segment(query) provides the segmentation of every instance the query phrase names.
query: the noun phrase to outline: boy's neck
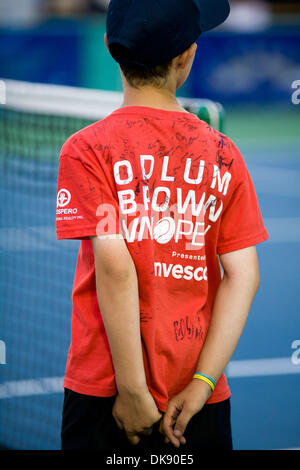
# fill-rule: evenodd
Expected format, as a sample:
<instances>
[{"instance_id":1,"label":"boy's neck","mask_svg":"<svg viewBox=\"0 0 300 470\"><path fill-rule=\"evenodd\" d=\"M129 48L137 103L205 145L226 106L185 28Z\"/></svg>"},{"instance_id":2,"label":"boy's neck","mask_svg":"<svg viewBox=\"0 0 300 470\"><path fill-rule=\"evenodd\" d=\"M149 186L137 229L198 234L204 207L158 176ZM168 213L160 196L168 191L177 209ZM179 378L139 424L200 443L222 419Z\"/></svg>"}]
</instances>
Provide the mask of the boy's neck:
<instances>
[{"instance_id":1,"label":"boy's neck","mask_svg":"<svg viewBox=\"0 0 300 470\"><path fill-rule=\"evenodd\" d=\"M122 107L131 106L141 106L148 107L170 111L175 111L188 112L180 106L177 100L176 95L176 91L168 88L156 88L152 86L145 86L138 89L125 84L124 89L124 95Z\"/></svg>"}]
</instances>

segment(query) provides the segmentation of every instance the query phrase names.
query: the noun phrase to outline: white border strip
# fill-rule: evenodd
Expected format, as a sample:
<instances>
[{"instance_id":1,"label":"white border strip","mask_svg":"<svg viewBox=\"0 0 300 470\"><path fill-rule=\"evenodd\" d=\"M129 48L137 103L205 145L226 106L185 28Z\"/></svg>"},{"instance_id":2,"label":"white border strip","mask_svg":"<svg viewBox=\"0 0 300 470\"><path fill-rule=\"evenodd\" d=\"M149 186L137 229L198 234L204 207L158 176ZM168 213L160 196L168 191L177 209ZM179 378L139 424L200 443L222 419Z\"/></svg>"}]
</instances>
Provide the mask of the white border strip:
<instances>
[{"instance_id":1,"label":"white border strip","mask_svg":"<svg viewBox=\"0 0 300 470\"><path fill-rule=\"evenodd\" d=\"M16 110L43 114L68 116L98 120L107 116L122 105L123 97L123 92L88 89L77 87L53 85L2 79L6 88L6 102L5 107ZM188 106L196 110L202 106L206 106L210 109L215 110L215 114L218 114L217 106L215 102L207 99L198 99L178 97L178 101L184 106Z\"/></svg>"},{"instance_id":2,"label":"white border strip","mask_svg":"<svg viewBox=\"0 0 300 470\"><path fill-rule=\"evenodd\" d=\"M296 365L292 363L291 358L273 358L271 359L243 360L231 361L226 370L226 374L228 378L254 377L257 376L270 376L290 374L300 374L300 364ZM0 384L0 399L4 399L58 393L63 392L63 377L49 377L47 378L41 378L25 380L4 382L5 383Z\"/></svg>"}]
</instances>

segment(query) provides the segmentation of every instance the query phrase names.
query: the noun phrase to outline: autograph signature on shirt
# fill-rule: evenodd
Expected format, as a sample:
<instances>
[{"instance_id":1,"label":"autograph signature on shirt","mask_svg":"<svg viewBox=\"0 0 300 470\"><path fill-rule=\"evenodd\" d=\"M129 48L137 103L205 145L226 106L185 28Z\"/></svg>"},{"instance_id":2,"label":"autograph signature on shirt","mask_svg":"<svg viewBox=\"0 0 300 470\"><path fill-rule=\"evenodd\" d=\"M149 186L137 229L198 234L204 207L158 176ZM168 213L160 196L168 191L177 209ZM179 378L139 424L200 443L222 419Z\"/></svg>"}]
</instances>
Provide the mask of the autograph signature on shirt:
<instances>
[{"instance_id":1,"label":"autograph signature on shirt","mask_svg":"<svg viewBox=\"0 0 300 470\"><path fill-rule=\"evenodd\" d=\"M198 316L193 320L187 315L178 321L174 321L173 324L174 332L176 341L179 342L186 340L197 339L201 341L203 339L204 333L202 327L200 323L200 317Z\"/></svg>"}]
</instances>

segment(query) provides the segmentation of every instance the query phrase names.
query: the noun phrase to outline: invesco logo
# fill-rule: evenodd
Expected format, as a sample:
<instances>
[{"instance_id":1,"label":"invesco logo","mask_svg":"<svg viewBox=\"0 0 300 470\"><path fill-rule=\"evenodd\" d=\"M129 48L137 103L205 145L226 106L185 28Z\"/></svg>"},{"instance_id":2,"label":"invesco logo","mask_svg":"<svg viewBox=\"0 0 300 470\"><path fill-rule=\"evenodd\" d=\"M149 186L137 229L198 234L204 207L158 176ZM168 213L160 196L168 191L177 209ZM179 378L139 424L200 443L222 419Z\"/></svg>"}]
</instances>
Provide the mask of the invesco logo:
<instances>
[{"instance_id":1,"label":"invesco logo","mask_svg":"<svg viewBox=\"0 0 300 470\"><path fill-rule=\"evenodd\" d=\"M62 189L58 192L57 197L57 207L64 207L69 204L69 203L71 199L71 193L66 189Z\"/></svg>"},{"instance_id":2,"label":"invesco logo","mask_svg":"<svg viewBox=\"0 0 300 470\"><path fill-rule=\"evenodd\" d=\"M167 278L171 275L174 279L182 279L189 280L193 279L197 281L208 281L207 274L207 267L199 267L195 269L193 266L183 266L179 264L174 265L172 264L167 265L166 263L154 262L154 275L157 277L163 277Z\"/></svg>"}]
</instances>

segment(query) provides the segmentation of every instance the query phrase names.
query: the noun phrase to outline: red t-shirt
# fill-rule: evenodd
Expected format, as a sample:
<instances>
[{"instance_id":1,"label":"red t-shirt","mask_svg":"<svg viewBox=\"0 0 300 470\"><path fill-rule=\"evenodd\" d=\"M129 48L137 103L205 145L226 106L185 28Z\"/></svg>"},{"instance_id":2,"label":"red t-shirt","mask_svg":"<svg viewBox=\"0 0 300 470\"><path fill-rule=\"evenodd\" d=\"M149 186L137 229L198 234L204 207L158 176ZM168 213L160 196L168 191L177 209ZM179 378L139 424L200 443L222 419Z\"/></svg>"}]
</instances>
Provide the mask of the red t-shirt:
<instances>
[{"instance_id":1,"label":"red t-shirt","mask_svg":"<svg viewBox=\"0 0 300 470\"><path fill-rule=\"evenodd\" d=\"M261 216L254 188L242 157L231 140L191 114L143 107L124 107L71 136L62 147L59 163L57 208L57 239L81 239L74 282L71 344L68 355L64 386L79 393L98 396L111 396L116 394L114 370L109 346L97 300L93 251L89 236L116 234L123 236L135 264L138 277L140 305L140 320L145 370L149 388L160 410L165 411L169 399L178 393L191 381L208 328L214 299L221 277L218 255L257 244L268 238ZM224 373L207 403L215 403L226 399L231 395Z\"/></svg>"}]
</instances>

